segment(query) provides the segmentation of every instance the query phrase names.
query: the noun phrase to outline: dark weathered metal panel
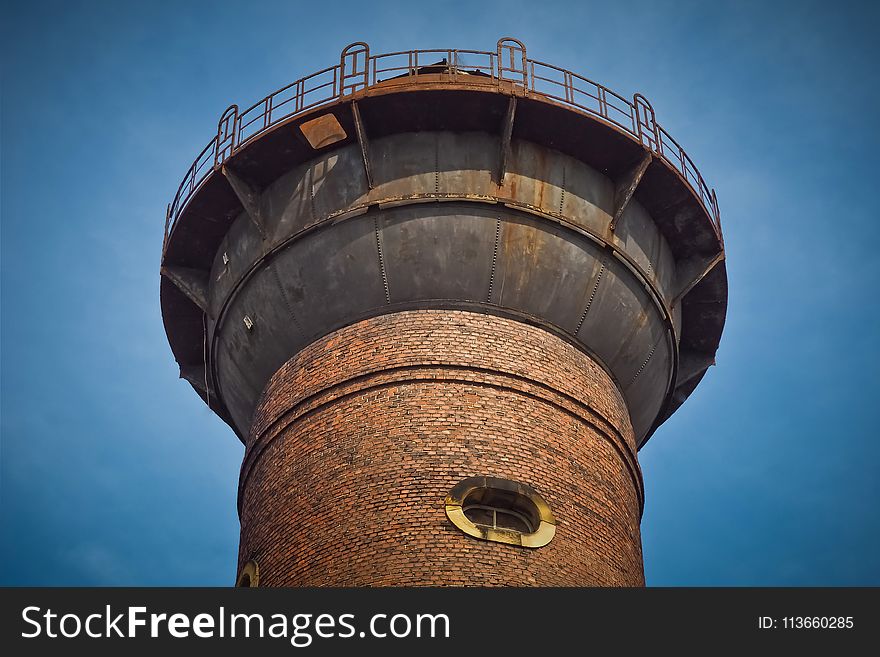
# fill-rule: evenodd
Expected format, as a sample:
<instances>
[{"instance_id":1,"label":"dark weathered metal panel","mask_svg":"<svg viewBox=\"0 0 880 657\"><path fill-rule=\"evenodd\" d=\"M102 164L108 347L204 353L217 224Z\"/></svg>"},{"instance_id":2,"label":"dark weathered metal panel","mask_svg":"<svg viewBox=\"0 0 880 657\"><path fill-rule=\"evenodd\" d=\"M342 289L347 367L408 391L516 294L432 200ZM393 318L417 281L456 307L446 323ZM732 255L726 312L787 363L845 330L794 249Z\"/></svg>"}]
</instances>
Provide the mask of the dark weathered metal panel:
<instances>
[{"instance_id":1,"label":"dark weathered metal panel","mask_svg":"<svg viewBox=\"0 0 880 657\"><path fill-rule=\"evenodd\" d=\"M636 262L647 277L658 287L667 303L670 304L673 294L672 282L675 275L675 267L671 252L666 241L641 204L631 199L622 215L614 231L614 241Z\"/></svg>"},{"instance_id":2,"label":"dark weathered metal panel","mask_svg":"<svg viewBox=\"0 0 880 657\"><path fill-rule=\"evenodd\" d=\"M624 265L615 258L606 256L605 263L606 267L587 315L578 333L578 338L590 347L613 372L624 389L633 378L665 330L663 321L646 290Z\"/></svg>"},{"instance_id":3,"label":"dark weathered metal panel","mask_svg":"<svg viewBox=\"0 0 880 657\"><path fill-rule=\"evenodd\" d=\"M601 260L601 249L591 240L551 223L527 216L518 216L508 209L502 226L498 251L497 294L494 300L499 305L528 313L573 333L578 325L590 292L589 283Z\"/></svg>"},{"instance_id":4,"label":"dark weathered metal panel","mask_svg":"<svg viewBox=\"0 0 880 657\"><path fill-rule=\"evenodd\" d=\"M271 374L293 354L313 339L385 303L372 217L360 217L340 224L332 229L314 232L277 253L268 265L248 279L227 310L222 327L218 363L221 390L226 397L227 389L234 394L234 400L229 401L229 409L236 418L249 417L258 396ZM244 323L245 315L252 319L254 326L249 330Z\"/></svg>"},{"instance_id":5,"label":"dark weathered metal panel","mask_svg":"<svg viewBox=\"0 0 880 657\"><path fill-rule=\"evenodd\" d=\"M326 332L326 327L335 324L340 317L352 317L386 302L373 217L361 216L313 233L294 243L275 258L285 292L294 313L300 318L303 334L312 339Z\"/></svg>"},{"instance_id":6,"label":"dark weathered metal panel","mask_svg":"<svg viewBox=\"0 0 880 657\"><path fill-rule=\"evenodd\" d=\"M570 156L559 154L559 157L566 158L564 187L565 191L560 213L573 223L599 235L606 235L610 221L614 186L607 177Z\"/></svg>"},{"instance_id":7,"label":"dark weathered metal panel","mask_svg":"<svg viewBox=\"0 0 880 657\"><path fill-rule=\"evenodd\" d=\"M664 339L663 344L658 344L652 356L639 376L627 386L624 396L630 409L632 425L636 434L641 440L652 427L660 410L665 402L665 397L657 394L657 390L666 390L672 364L672 357Z\"/></svg>"},{"instance_id":8,"label":"dark weathered metal panel","mask_svg":"<svg viewBox=\"0 0 880 657\"><path fill-rule=\"evenodd\" d=\"M311 190L314 200L314 213L316 219L320 219L349 206L355 205L366 199L369 188L358 148L353 145L332 152L314 162L310 168L311 176Z\"/></svg>"},{"instance_id":9,"label":"dark weathered metal panel","mask_svg":"<svg viewBox=\"0 0 880 657\"><path fill-rule=\"evenodd\" d=\"M316 220L312 190L315 177L309 164L299 166L286 174L267 188L264 194L264 202L272 243L276 244L301 230ZM340 149L335 152L340 152L346 149Z\"/></svg>"},{"instance_id":10,"label":"dark weathered metal panel","mask_svg":"<svg viewBox=\"0 0 880 657\"><path fill-rule=\"evenodd\" d=\"M208 298L212 316L217 317L230 293L268 247L268 245L243 210L219 245L210 273Z\"/></svg>"},{"instance_id":11,"label":"dark weathered metal panel","mask_svg":"<svg viewBox=\"0 0 880 657\"><path fill-rule=\"evenodd\" d=\"M570 164L567 158L562 158L552 151L518 139L512 146L512 156L504 184L499 191L500 195L552 213L559 213L562 207L566 170Z\"/></svg>"},{"instance_id":12,"label":"dark weathered metal panel","mask_svg":"<svg viewBox=\"0 0 880 657\"><path fill-rule=\"evenodd\" d=\"M496 230L497 214L490 209L468 204L439 203L435 204L404 206L383 212L379 223L384 251L383 255L390 293L390 300L394 303L430 299L448 299L472 301L486 301L490 282Z\"/></svg>"},{"instance_id":13,"label":"dark weathered metal panel","mask_svg":"<svg viewBox=\"0 0 880 657\"><path fill-rule=\"evenodd\" d=\"M476 195L486 195L494 193L497 189L492 173L497 164L496 160L499 140L497 136L484 133L461 133L445 132L437 134L437 191L441 193L468 193Z\"/></svg>"},{"instance_id":14,"label":"dark weathered metal panel","mask_svg":"<svg viewBox=\"0 0 880 657\"><path fill-rule=\"evenodd\" d=\"M441 301L448 307L489 303L565 331L608 366L637 415L633 419L643 433L654 419L643 415L663 402L672 365L663 313L644 286L674 268L664 239L638 201L631 201L615 236L606 230L611 216L597 203L609 204L613 188L609 180L569 157L523 142L515 143L503 189L492 181L494 135L481 134L426 133L397 135L374 140L376 187L369 191L357 146L349 145L330 152L276 180L263 194L260 208L270 235L264 242L243 212L215 258L211 292L217 311L223 310L216 349L218 386L239 426L245 427L264 383L283 362L315 337L387 308ZM361 207L360 212L331 221L326 218L352 207ZM615 254L601 240L610 240L629 255ZM572 216L560 214L564 208L581 210ZM490 203L493 198L510 199L506 205ZM621 257L631 257L633 265L625 266Z\"/></svg>"},{"instance_id":15,"label":"dark weathered metal panel","mask_svg":"<svg viewBox=\"0 0 880 657\"><path fill-rule=\"evenodd\" d=\"M420 193L435 193L437 184L436 173L438 153L438 133L407 133L388 139L377 139L372 144L374 159L374 179L376 186L372 197L379 198L383 197L390 198L404 196Z\"/></svg>"}]
</instances>

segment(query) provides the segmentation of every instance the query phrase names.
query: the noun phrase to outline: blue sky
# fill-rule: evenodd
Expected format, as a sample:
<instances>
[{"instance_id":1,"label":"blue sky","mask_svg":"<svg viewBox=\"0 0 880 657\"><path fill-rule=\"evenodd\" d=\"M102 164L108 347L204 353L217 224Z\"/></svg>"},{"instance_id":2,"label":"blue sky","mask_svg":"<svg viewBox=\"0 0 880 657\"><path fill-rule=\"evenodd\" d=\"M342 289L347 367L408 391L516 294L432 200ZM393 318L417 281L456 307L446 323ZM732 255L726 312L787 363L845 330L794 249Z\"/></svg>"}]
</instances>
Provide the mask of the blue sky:
<instances>
[{"instance_id":1,"label":"blue sky","mask_svg":"<svg viewBox=\"0 0 880 657\"><path fill-rule=\"evenodd\" d=\"M2 87L0 91L0 300L0 427L0 583L16 585L229 585L234 577L238 532L235 493L242 448L230 430L209 412L178 374L162 328L157 292L164 211L189 163L211 137L220 113L233 101L245 106L298 77L333 64L346 43L367 40L375 52L436 47L491 49L501 35L523 39L532 57L575 70L627 96L638 90L651 100L661 124L685 147L719 197L728 255L731 303L717 362L693 396L640 452L647 496L642 528L648 585L880 585L880 402L880 311L878 307L880 220L875 197L880 107L877 3L834 2L446 2L434 6L385 2L32 2L2 4Z\"/></svg>"}]
</instances>

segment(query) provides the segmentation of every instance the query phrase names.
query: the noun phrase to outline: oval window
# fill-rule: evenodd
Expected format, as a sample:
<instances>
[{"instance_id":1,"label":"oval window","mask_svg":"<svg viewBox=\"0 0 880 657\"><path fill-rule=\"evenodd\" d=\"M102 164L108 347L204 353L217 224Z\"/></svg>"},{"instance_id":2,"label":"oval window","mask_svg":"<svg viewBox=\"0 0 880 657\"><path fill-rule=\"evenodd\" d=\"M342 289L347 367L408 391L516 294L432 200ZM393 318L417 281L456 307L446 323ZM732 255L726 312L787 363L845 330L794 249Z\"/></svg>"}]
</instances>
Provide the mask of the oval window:
<instances>
[{"instance_id":1,"label":"oval window","mask_svg":"<svg viewBox=\"0 0 880 657\"><path fill-rule=\"evenodd\" d=\"M239 575L236 583L236 587L257 587L259 583L259 568L256 561L250 560L243 567Z\"/></svg>"},{"instance_id":2,"label":"oval window","mask_svg":"<svg viewBox=\"0 0 880 657\"><path fill-rule=\"evenodd\" d=\"M466 534L482 539L534 548L546 545L555 535L555 520L547 504L535 490L524 484L508 480L491 477L471 477L461 482L452 489L446 499L446 514L453 523Z\"/></svg>"}]
</instances>

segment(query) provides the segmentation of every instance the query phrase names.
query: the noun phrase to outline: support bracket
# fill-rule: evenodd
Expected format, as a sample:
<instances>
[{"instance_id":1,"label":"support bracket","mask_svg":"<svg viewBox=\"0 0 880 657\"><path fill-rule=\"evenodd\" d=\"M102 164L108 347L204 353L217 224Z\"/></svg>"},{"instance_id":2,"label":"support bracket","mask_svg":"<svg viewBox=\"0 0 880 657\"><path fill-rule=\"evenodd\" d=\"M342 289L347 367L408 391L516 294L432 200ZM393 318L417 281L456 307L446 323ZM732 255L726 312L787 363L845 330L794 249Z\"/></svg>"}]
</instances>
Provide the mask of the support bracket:
<instances>
[{"instance_id":1,"label":"support bracket","mask_svg":"<svg viewBox=\"0 0 880 657\"><path fill-rule=\"evenodd\" d=\"M213 317L208 309L208 272L198 269L169 265L163 265L160 269L160 273L168 279L204 312Z\"/></svg>"},{"instance_id":2,"label":"support bracket","mask_svg":"<svg viewBox=\"0 0 880 657\"><path fill-rule=\"evenodd\" d=\"M614 230L644 175L653 158L651 152L646 152L640 161L632 169L616 180L614 199L614 212L610 226L610 231Z\"/></svg>"},{"instance_id":3,"label":"support bracket","mask_svg":"<svg viewBox=\"0 0 880 657\"><path fill-rule=\"evenodd\" d=\"M260 196L258 191L251 185L234 172L227 164L223 164L221 168L222 173L229 183L236 196L239 200L248 216L259 232L262 238L266 238L267 234L260 210L259 200Z\"/></svg>"},{"instance_id":4,"label":"support bracket","mask_svg":"<svg viewBox=\"0 0 880 657\"><path fill-rule=\"evenodd\" d=\"M510 147L515 116L517 100L516 96L511 96L509 99L504 121L502 126L498 178L498 186L503 185L510 153Z\"/></svg>"},{"instance_id":5,"label":"support bracket","mask_svg":"<svg viewBox=\"0 0 880 657\"><path fill-rule=\"evenodd\" d=\"M701 281L721 262L726 258L723 250L712 256L708 257L698 255L684 260L676 264L676 275L673 300L669 307L674 307Z\"/></svg>"},{"instance_id":6,"label":"support bracket","mask_svg":"<svg viewBox=\"0 0 880 657\"><path fill-rule=\"evenodd\" d=\"M374 184L372 174L371 160L370 155L369 142L357 102L352 100L351 106L353 119L354 120L356 135L360 149L366 178L369 189L374 189Z\"/></svg>"}]
</instances>

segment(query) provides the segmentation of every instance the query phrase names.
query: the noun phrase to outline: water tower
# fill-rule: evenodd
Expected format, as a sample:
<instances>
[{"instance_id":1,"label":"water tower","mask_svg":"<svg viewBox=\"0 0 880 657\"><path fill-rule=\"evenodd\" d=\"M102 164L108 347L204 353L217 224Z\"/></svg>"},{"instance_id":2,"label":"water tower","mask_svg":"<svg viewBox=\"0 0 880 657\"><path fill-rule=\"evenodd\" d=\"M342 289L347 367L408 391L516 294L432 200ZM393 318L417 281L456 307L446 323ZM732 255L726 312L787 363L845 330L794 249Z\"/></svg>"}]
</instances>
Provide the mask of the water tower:
<instances>
[{"instance_id":1,"label":"water tower","mask_svg":"<svg viewBox=\"0 0 880 657\"><path fill-rule=\"evenodd\" d=\"M530 59L522 42L504 37L493 51L421 50L375 55L364 42L345 47L337 64L286 86L244 110L233 104L222 114L214 137L192 164L167 212L161 271L161 306L169 341L183 377L245 444L238 499L241 528L238 585L643 585L640 523L644 497L637 451L690 394L713 362L726 313L726 275L717 199L680 145L657 123L650 103L638 94L629 99L568 70Z\"/></svg>"}]
</instances>

